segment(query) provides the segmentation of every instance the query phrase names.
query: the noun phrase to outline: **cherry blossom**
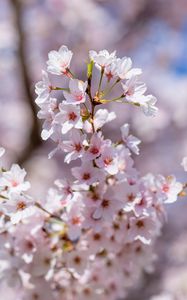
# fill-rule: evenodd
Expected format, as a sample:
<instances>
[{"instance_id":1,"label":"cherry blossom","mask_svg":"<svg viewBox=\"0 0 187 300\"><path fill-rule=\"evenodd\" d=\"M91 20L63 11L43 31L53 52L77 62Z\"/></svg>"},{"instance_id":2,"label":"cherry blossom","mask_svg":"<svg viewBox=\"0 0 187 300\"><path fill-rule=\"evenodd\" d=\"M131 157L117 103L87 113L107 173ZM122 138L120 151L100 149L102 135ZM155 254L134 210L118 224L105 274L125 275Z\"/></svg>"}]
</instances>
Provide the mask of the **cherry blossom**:
<instances>
[{"instance_id":1,"label":"cherry blossom","mask_svg":"<svg viewBox=\"0 0 187 300\"><path fill-rule=\"evenodd\" d=\"M93 122L95 130L97 130L101 128L106 124L109 122L113 121L116 117L116 114L113 112L108 112L108 110L106 109L98 109L95 114L94 117ZM84 129L85 129L87 133L91 133L93 130L92 126L90 122L86 120L84 123Z\"/></svg>"},{"instance_id":2,"label":"cherry blossom","mask_svg":"<svg viewBox=\"0 0 187 300\"><path fill-rule=\"evenodd\" d=\"M62 150L63 148L64 152L68 152L64 160L66 163L70 163L73 160L77 160L75 159L83 157L85 152L84 147L85 135L81 135L81 133L77 130L73 129L70 134L71 140L63 141L62 146Z\"/></svg>"},{"instance_id":3,"label":"cherry blossom","mask_svg":"<svg viewBox=\"0 0 187 300\"><path fill-rule=\"evenodd\" d=\"M105 67L104 73L108 80L108 82L112 79L117 77L117 68L116 59L114 59L110 64Z\"/></svg>"},{"instance_id":4,"label":"cherry blossom","mask_svg":"<svg viewBox=\"0 0 187 300\"><path fill-rule=\"evenodd\" d=\"M152 233L158 231L159 229L159 224L155 223L154 219L149 218L145 217L142 217L138 219L132 217L130 220L128 235L130 240L140 240L142 243L149 244L151 243L151 239Z\"/></svg>"},{"instance_id":5,"label":"cherry blossom","mask_svg":"<svg viewBox=\"0 0 187 300\"><path fill-rule=\"evenodd\" d=\"M29 182L25 182L24 179L26 175L26 171L25 170L20 168L19 165L15 164L14 163L9 171L7 171L3 172L2 176L0 179L0 187L2 191L5 190L5 192L12 193L26 191L30 188L30 184Z\"/></svg>"},{"instance_id":6,"label":"cherry blossom","mask_svg":"<svg viewBox=\"0 0 187 300\"><path fill-rule=\"evenodd\" d=\"M122 138L127 147L136 154L139 154L139 150L138 146L141 142L140 140L132 135L129 135L129 124L124 124L121 128Z\"/></svg>"},{"instance_id":7,"label":"cherry blossom","mask_svg":"<svg viewBox=\"0 0 187 300\"><path fill-rule=\"evenodd\" d=\"M34 206L34 202L32 198L26 197L15 193L11 195L11 199L6 202L3 205L3 207L7 213L10 217L12 223L15 224L21 221L34 214L35 210Z\"/></svg>"},{"instance_id":8,"label":"cherry blossom","mask_svg":"<svg viewBox=\"0 0 187 300\"><path fill-rule=\"evenodd\" d=\"M116 51L112 52L111 54L106 50L102 50L97 53L96 51L92 50L90 50L89 53L90 59L93 60L97 67L104 67L109 66L116 57Z\"/></svg>"},{"instance_id":9,"label":"cherry blossom","mask_svg":"<svg viewBox=\"0 0 187 300\"><path fill-rule=\"evenodd\" d=\"M71 199L73 194L72 189L71 183L68 180L64 179L60 179L62 180L57 180L55 181L55 185L57 186L60 191L60 194L62 198L65 202L65 200L67 201Z\"/></svg>"},{"instance_id":10,"label":"cherry blossom","mask_svg":"<svg viewBox=\"0 0 187 300\"><path fill-rule=\"evenodd\" d=\"M122 59L118 59L116 63L117 65L117 74L120 79L129 79L133 76L140 75L142 72L140 68L132 68L132 61L131 59L127 57L123 57Z\"/></svg>"},{"instance_id":11,"label":"cherry blossom","mask_svg":"<svg viewBox=\"0 0 187 300\"><path fill-rule=\"evenodd\" d=\"M76 79L71 79L69 83L69 86L70 92L68 92L64 91L63 93L66 100L68 104L77 104L84 103L86 100L86 93L85 93L87 86L87 82L84 82L80 80Z\"/></svg>"},{"instance_id":12,"label":"cherry blossom","mask_svg":"<svg viewBox=\"0 0 187 300\"><path fill-rule=\"evenodd\" d=\"M126 83L121 83L123 90L127 100L129 101L136 102L138 98L140 98L145 93L147 88L146 87L145 83L138 82L138 78L137 76L133 76L128 80L127 79Z\"/></svg>"},{"instance_id":13,"label":"cherry blossom","mask_svg":"<svg viewBox=\"0 0 187 300\"><path fill-rule=\"evenodd\" d=\"M102 151L102 147L104 144L103 138L101 132L97 133L94 133L91 138L90 140L90 144L84 156L84 159L91 160L95 159L96 158L100 155Z\"/></svg>"},{"instance_id":14,"label":"cherry blossom","mask_svg":"<svg viewBox=\"0 0 187 300\"><path fill-rule=\"evenodd\" d=\"M176 180L175 176L169 176L166 178L160 175L158 178L157 184L158 186L164 194L166 196L165 203L172 203L176 201L179 193L182 191L182 184Z\"/></svg>"},{"instance_id":15,"label":"cherry blossom","mask_svg":"<svg viewBox=\"0 0 187 300\"><path fill-rule=\"evenodd\" d=\"M81 129L83 126L82 120L80 114L80 108L76 106L72 105L68 105L64 103L61 103L59 106L59 113L57 113L54 119L53 123L60 124L61 126L61 128L62 134L66 134L69 131L74 127L75 128Z\"/></svg>"},{"instance_id":16,"label":"cherry blossom","mask_svg":"<svg viewBox=\"0 0 187 300\"><path fill-rule=\"evenodd\" d=\"M97 207L93 215L93 218L97 219L104 218L105 220L109 220L113 219L113 216L116 211L121 209L123 206L123 202L116 199L115 195L112 194L112 190L108 190L103 196L102 202L101 203L99 207Z\"/></svg>"},{"instance_id":17,"label":"cherry blossom","mask_svg":"<svg viewBox=\"0 0 187 300\"><path fill-rule=\"evenodd\" d=\"M56 98L49 98L49 99L44 102L45 103L40 104L40 110L38 113L38 118L40 119L44 119L43 129L41 135L41 136L43 140L47 140L50 136L51 137L55 130L53 125L56 114L59 112L59 108L58 103Z\"/></svg>"},{"instance_id":18,"label":"cherry blossom","mask_svg":"<svg viewBox=\"0 0 187 300\"><path fill-rule=\"evenodd\" d=\"M48 155L51 159L57 151L64 153L64 162L68 164L62 179L55 180L54 186L46 190L45 197L30 197L28 190L31 184L25 180L26 171L14 163L7 171L2 167L0 175L0 260L4 263L1 268L0 275L9 287L14 286L21 291L18 300L44 299L49 300L66 299L83 299L115 300L125 298L129 289L136 285L142 273L152 271L155 259L154 246L167 216L165 206L176 201L184 192L186 185L178 182L175 176L154 175L150 173L142 176L134 161L134 154L139 154L140 140L129 133L130 125L126 122L112 139L110 134L106 137L102 127L118 117L114 112L107 109L108 102L134 106L141 110L148 116L154 116L157 111L155 96L145 95L146 85L139 80L141 69L132 67L132 61L129 57L118 58L115 51L110 53L106 50L89 52L90 61L87 63L84 81L75 77L69 68L73 53L65 46L62 46L58 51L50 51L47 71L55 75L67 75L67 82L61 86L52 88L46 71L42 71L43 80L36 84L36 102L39 108L38 116L43 122L41 135L44 140L51 139L55 145L55 149ZM50 94L53 90L61 92L60 97L52 98ZM117 98L112 98L113 89L116 89ZM95 73L99 75L97 79L91 84ZM186 160L182 164L186 169ZM0 149L1 155L5 152ZM61 98L63 93L65 99Z\"/></svg>"},{"instance_id":19,"label":"cherry blossom","mask_svg":"<svg viewBox=\"0 0 187 300\"><path fill-rule=\"evenodd\" d=\"M157 100L154 96L150 95L146 95L148 96L144 96L139 102L136 103L139 103L142 108L143 111L146 116L155 116L158 110L158 109L155 105L157 101Z\"/></svg>"},{"instance_id":20,"label":"cherry blossom","mask_svg":"<svg viewBox=\"0 0 187 300\"><path fill-rule=\"evenodd\" d=\"M57 51L54 50L49 52L48 56L49 60L47 61L48 69L47 67L48 72L49 72L56 75L66 74L68 73L68 69L70 65L71 60L73 55L72 51L70 51L65 45L61 46L59 50Z\"/></svg>"},{"instance_id":21,"label":"cherry blossom","mask_svg":"<svg viewBox=\"0 0 187 300\"><path fill-rule=\"evenodd\" d=\"M83 162L81 166L80 167L76 167L72 168L72 173L75 178L79 180L80 183L85 183L89 185L90 185L103 179L103 173L102 171L95 168L93 166L91 162Z\"/></svg>"},{"instance_id":22,"label":"cherry blossom","mask_svg":"<svg viewBox=\"0 0 187 300\"><path fill-rule=\"evenodd\" d=\"M184 157L182 160L181 164L184 169L185 172L187 172L187 157Z\"/></svg>"},{"instance_id":23,"label":"cherry blossom","mask_svg":"<svg viewBox=\"0 0 187 300\"><path fill-rule=\"evenodd\" d=\"M51 92L52 88L51 84L49 80L48 73L43 70L42 71L42 81L39 81L35 86L35 91L38 96L35 101L36 101L37 104L40 104L46 101L48 98Z\"/></svg>"},{"instance_id":24,"label":"cherry blossom","mask_svg":"<svg viewBox=\"0 0 187 300\"><path fill-rule=\"evenodd\" d=\"M119 169L118 168L118 160L114 147L110 146L112 145L105 144L102 148L101 155L96 161L97 166L102 169L102 168L107 172L112 175L113 175L117 174Z\"/></svg>"},{"instance_id":25,"label":"cherry blossom","mask_svg":"<svg viewBox=\"0 0 187 300\"><path fill-rule=\"evenodd\" d=\"M4 155L5 151L6 150L2 147L0 147L0 157L2 157Z\"/></svg>"}]
</instances>

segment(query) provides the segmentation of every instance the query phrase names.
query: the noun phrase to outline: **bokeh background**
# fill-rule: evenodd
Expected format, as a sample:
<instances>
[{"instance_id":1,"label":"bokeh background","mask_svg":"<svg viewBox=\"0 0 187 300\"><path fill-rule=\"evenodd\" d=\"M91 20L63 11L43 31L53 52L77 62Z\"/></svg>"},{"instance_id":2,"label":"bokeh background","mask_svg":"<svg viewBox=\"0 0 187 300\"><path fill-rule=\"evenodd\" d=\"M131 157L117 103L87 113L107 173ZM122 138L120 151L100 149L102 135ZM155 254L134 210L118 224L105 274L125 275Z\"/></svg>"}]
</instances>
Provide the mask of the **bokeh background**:
<instances>
[{"instance_id":1,"label":"bokeh background","mask_svg":"<svg viewBox=\"0 0 187 300\"><path fill-rule=\"evenodd\" d=\"M66 170L63 164L63 156L59 153L53 160L48 160L47 156L54 146L50 141L43 143L40 137L41 125L36 118L37 108L34 103L35 96L34 91L35 82L41 79L41 69L46 69L47 54L50 50L57 49L64 43L75 53L72 65L75 73L81 76L87 57L89 49L97 50L106 49L110 51L117 50L118 56L130 56L133 60L134 66L143 68L143 80L147 83L148 91L158 97L159 114L154 118L147 118L137 109L128 108L117 104L111 106L118 114L117 123L107 126L106 133L114 136L118 135L119 126L126 122L130 122L133 133L142 140L141 154L136 160L142 175L148 172L161 173L165 175L174 174L183 182L187 181L187 176L180 165L183 156L187 156L187 0L0 0L0 145L8 150L3 162L4 166L8 166L13 162L17 162L26 168L33 187L31 193L39 198L45 196L47 187L53 183L54 178L65 176ZM136 300L144 299L183 300L187 299L187 197L180 200L168 210L168 221L157 244L158 259L155 264L155 270L153 274L143 276L140 286L134 287L129 299ZM163 295L155 298L151 298L155 295Z\"/></svg>"}]
</instances>

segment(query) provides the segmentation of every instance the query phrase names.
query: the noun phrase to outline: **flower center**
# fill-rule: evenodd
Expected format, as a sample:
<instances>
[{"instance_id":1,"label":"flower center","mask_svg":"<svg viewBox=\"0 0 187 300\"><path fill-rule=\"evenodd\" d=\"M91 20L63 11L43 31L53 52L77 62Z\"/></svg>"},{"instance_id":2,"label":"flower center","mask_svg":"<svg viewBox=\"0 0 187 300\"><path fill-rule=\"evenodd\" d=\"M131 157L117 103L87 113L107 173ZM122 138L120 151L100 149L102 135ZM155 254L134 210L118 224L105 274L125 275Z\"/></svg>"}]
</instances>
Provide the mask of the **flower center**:
<instances>
[{"instance_id":1,"label":"flower center","mask_svg":"<svg viewBox=\"0 0 187 300\"><path fill-rule=\"evenodd\" d=\"M90 173L84 173L82 178L85 180L89 180L91 178Z\"/></svg>"},{"instance_id":2,"label":"flower center","mask_svg":"<svg viewBox=\"0 0 187 300\"><path fill-rule=\"evenodd\" d=\"M136 223L136 225L139 229L140 228L144 227L144 222L142 220L138 220Z\"/></svg>"},{"instance_id":3,"label":"flower center","mask_svg":"<svg viewBox=\"0 0 187 300\"><path fill-rule=\"evenodd\" d=\"M26 207L26 205L24 201L21 201L17 203L16 209L19 210L24 210Z\"/></svg>"},{"instance_id":4,"label":"flower center","mask_svg":"<svg viewBox=\"0 0 187 300\"><path fill-rule=\"evenodd\" d=\"M18 186L18 183L16 181L12 180L11 183L12 187L14 187Z\"/></svg>"},{"instance_id":5,"label":"flower center","mask_svg":"<svg viewBox=\"0 0 187 300\"><path fill-rule=\"evenodd\" d=\"M109 200L104 199L102 202L102 207L105 208L109 207Z\"/></svg>"},{"instance_id":6,"label":"flower center","mask_svg":"<svg viewBox=\"0 0 187 300\"><path fill-rule=\"evenodd\" d=\"M106 76L109 82L113 77L113 73L112 75L111 71L107 73Z\"/></svg>"},{"instance_id":7,"label":"flower center","mask_svg":"<svg viewBox=\"0 0 187 300\"><path fill-rule=\"evenodd\" d=\"M99 153L99 149L95 147L92 147L90 150L91 153L94 154L94 155Z\"/></svg>"},{"instance_id":8,"label":"flower center","mask_svg":"<svg viewBox=\"0 0 187 300\"><path fill-rule=\"evenodd\" d=\"M77 116L74 112L70 112L72 113L69 113L69 120L70 120L74 121L77 117Z\"/></svg>"},{"instance_id":9,"label":"flower center","mask_svg":"<svg viewBox=\"0 0 187 300\"><path fill-rule=\"evenodd\" d=\"M80 217L73 217L71 222L73 225L77 225L80 224Z\"/></svg>"},{"instance_id":10,"label":"flower center","mask_svg":"<svg viewBox=\"0 0 187 300\"><path fill-rule=\"evenodd\" d=\"M129 202L133 202L134 198L135 200L135 195L134 197L133 193L131 193L127 195L128 200Z\"/></svg>"},{"instance_id":11,"label":"flower center","mask_svg":"<svg viewBox=\"0 0 187 300\"><path fill-rule=\"evenodd\" d=\"M104 159L104 163L106 166L110 165L113 160L111 157L107 157Z\"/></svg>"},{"instance_id":12,"label":"flower center","mask_svg":"<svg viewBox=\"0 0 187 300\"><path fill-rule=\"evenodd\" d=\"M74 259L74 263L78 265L81 263L81 258L78 256L77 255Z\"/></svg>"},{"instance_id":13,"label":"flower center","mask_svg":"<svg viewBox=\"0 0 187 300\"><path fill-rule=\"evenodd\" d=\"M81 144L79 143L80 144L75 144L75 150L78 152L80 152L82 148Z\"/></svg>"},{"instance_id":14,"label":"flower center","mask_svg":"<svg viewBox=\"0 0 187 300\"><path fill-rule=\"evenodd\" d=\"M164 184L162 188L163 192L167 193L168 191L169 193L169 187L166 183L165 186Z\"/></svg>"},{"instance_id":15,"label":"flower center","mask_svg":"<svg viewBox=\"0 0 187 300\"><path fill-rule=\"evenodd\" d=\"M77 95L75 95L75 97L77 101L81 101L83 99L83 95L81 94Z\"/></svg>"},{"instance_id":16,"label":"flower center","mask_svg":"<svg viewBox=\"0 0 187 300\"><path fill-rule=\"evenodd\" d=\"M93 238L96 242L97 241L101 239L101 234L97 233L96 232L93 236Z\"/></svg>"}]
</instances>

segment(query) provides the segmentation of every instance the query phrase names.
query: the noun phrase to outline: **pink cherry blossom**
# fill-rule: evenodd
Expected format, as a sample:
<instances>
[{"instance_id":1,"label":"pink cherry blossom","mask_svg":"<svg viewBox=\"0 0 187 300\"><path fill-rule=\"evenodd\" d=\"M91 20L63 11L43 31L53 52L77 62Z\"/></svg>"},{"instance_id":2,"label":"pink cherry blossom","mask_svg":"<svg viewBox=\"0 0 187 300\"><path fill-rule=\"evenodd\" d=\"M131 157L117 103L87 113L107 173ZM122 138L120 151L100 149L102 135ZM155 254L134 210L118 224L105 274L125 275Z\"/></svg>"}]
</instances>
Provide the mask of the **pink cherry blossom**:
<instances>
[{"instance_id":1,"label":"pink cherry blossom","mask_svg":"<svg viewBox=\"0 0 187 300\"><path fill-rule=\"evenodd\" d=\"M20 168L19 165L15 164L13 164L10 170L5 172L3 172L2 176L0 179L0 186L1 190L7 190L8 193L14 193L18 192L27 191L30 187L30 183L26 181L24 181L26 175L26 171L25 170ZM7 187L8 189L8 190L6 189Z\"/></svg>"},{"instance_id":2,"label":"pink cherry blossom","mask_svg":"<svg viewBox=\"0 0 187 300\"><path fill-rule=\"evenodd\" d=\"M81 135L81 134L78 130L74 129L75 130L71 130L70 136L70 140L64 141L63 140L62 146L62 150L63 148L64 152L68 152L64 160L66 163L70 163L72 160L76 160L78 158L85 157L85 148L84 150L85 135Z\"/></svg>"},{"instance_id":3,"label":"pink cherry blossom","mask_svg":"<svg viewBox=\"0 0 187 300\"><path fill-rule=\"evenodd\" d=\"M102 148L101 155L96 161L97 166L102 169L103 169L110 174L113 175L117 174L119 170L118 167L118 159L115 150L111 145L107 144L104 144Z\"/></svg>"},{"instance_id":4,"label":"pink cherry blossom","mask_svg":"<svg viewBox=\"0 0 187 300\"><path fill-rule=\"evenodd\" d=\"M81 166L80 167L76 167L72 168L72 173L75 178L81 182L79 183L85 183L89 185L90 185L97 182L101 180L103 180L103 173L101 170L94 168L91 162L83 162Z\"/></svg>"},{"instance_id":5,"label":"pink cherry blossom","mask_svg":"<svg viewBox=\"0 0 187 300\"><path fill-rule=\"evenodd\" d=\"M76 106L72 105L68 105L64 103L61 103L59 106L59 113L57 113L54 119L53 123L55 124L59 124L61 127L62 134L66 134L67 132L73 128L81 129L83 126L82 119L80 115L80 108Z\"/></svg>"},{"instance_id":6,"label":"pink cherry blossom","mask_svg":"<svg viewBox=\"0 0 187 300\"><path fill-rule=\"evenodd\" d=\"M84 159L88 160L92 160L98 157L99 156L100 156L102 149L102 147L104 143L103 138L101 132L97 133L94 133L91 138L90 141L89 147L88 148L86 152L85 151Z\"/></svg>"},{"instance_id":7,"label":"pink cherry blossom","mask_svg":"<svg viewBox=\"0 0 187 300\"><path fill-rule=\"evenodd\" d=\"M108 131L107 138L101 127L118 117L112 110L116 101L123 105L130 104L143 110L144 114L153 116L156 112L156 98L151 95L145 95L146 85L138 80L142 70L132 67L132 61L129 57L118 58L115 51L110 54L106 49L98 52L90 51L90 60L83 75L84 81L75 77L69 68L73 52L63 45L58 51L49 52L48 71L55 75L64 75L68 76L60 87L61 76L58 78L59 86L53 89L60 93L58 98L50 98L51 86L47 73L43 71L43 79L36 86L37 97L36 102L40 110L38 116L43 122L41 135L43 139L51 139L56 148L49 154L50 158L58 151L65 154L64 162L68 165L63 170L63 178L55 181L55 186L47 188L43 196L31 197L28 191L30 183L25 181L26 171L15 164L6 170L1 167L0 178L0 260L2 264L0 272L4 290L16 288L15 296L17 300L31 300L35 299L56 300L64 299L69 300L112 300L123 299L128 293L129 289L135 286L144 271L149 272L153 270L153 264L155 260L154 247L163 225L167 218L165 204L174 202L185 193L186 184L179 183L174 176L153 175L152 173L142 176L142 171L136 168L133 153L139 154L140 140L129 133L129 124L125 123L121 128L121 139L118 121L114 124L116 131L112 138ZM111 111L102 107L107 107L108 102L112 102ZM61 100L62 92L66 100ZM120 89L122 80L123 95ZM113 99L113 92L118 96ZM186 161L182 164L186 167Z\"/></svg>"},{"instance_id":8,"label":"pink cherry blossom","mask_svg":"<svg viewBox=\"0 0 187 300\"><path fill-rule=\"evenodd\" d=\"M138 219L131 217L129 223L129 228L128 235L130 240L140 240L142 243L149 244L151 243L151 237L153 233L153 232L157 232L159 230L160 224L158 223L157 225L154 220L155 219L153 219L146 217L142 217Z\"/></svg>"},{"instance_id":9,"label":"pink cherry blossom","mask_svg":"<svg viewBox=\"0 0 187 300\"><path fill-rule=\"evenodd\" d=\"M121 209L123 206L123 202L116 199L115 195L112 194L112 190L109 189L103 196L102 202L101 203L99 207L97 207L93 215L93 218L97 219L104 218L104 220L108 220L106 221L113 219L113 217L116 211Z\"/></svg>"},{"instance_id":10,"label":"pink cherry blossom","mask_svg":"<svg viewBox=\"0 0 187 300\"><path fill-rule=\"evenodd\" d=\"M172 203L176 201L179 193L181 192L183 187L181 183L176 180L175 176L170 176L166 178L165 179L162 175L158 176L157 185L165 198L164 201L166 203Z\"/></svg>"},{"instance_id":11,"label":"pink cherry blossom","mask_svg":"<svg viewBox=\"0 0 187 300\"><path fill-rule=\"evenodd\" d=\"M64 91L63 93L66 100L68 104L74 104L72 105L83 103L86 101L86 94L87 82L84 82L80 80L76 79L71 79L69 83L69 86L70 92L68 92Z\"/></svg>"},{"instance_id":12,"label":"pink cherry blossom","mask_svg":"<svg viewBox=\"0 0 187 300\"><path fill-rule=\"evenodd\" d=\"M34 202L32 198L26 197L15 193L11 195L11 199L4 203L6 204L2 205L4 206L5 210L10 217L12 223L15 224L20 223L18 222L22 221L35 213L36 209L34 206Z\"/></svg>"}]
</instances>

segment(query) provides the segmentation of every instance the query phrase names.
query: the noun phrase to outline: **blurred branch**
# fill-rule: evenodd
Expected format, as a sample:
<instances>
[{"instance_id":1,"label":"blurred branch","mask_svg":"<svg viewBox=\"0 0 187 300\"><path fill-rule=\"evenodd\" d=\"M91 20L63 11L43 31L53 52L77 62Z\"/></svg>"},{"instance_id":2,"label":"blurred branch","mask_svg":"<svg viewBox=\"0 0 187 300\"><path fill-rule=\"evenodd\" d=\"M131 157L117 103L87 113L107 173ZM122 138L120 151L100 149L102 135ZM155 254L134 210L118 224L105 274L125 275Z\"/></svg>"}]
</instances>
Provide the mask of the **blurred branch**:
<instances>
[{"instance_id":1,"label":"blurred branch","mask_svg":"<svg viewBox=\"0 0 187 300\"><path fill-rule=\"evenodd\" d=\"M22 24L23 16L23 2L20 0L12 0L9 2L11 2L13 10L15 17L15 26L17 31L18 37L18 61L21 73L21 77L23 90L25 96L25 100L27 103L30 109L32 117L32 126L29 134L28 141L28 142L25 148L21 154L19 155L18 162L21 166L24 162L28 160L32 154L32 153L37 147L41 145L40 130L39 124L37 118L37 112L32 93L31 92L31 81L29 77L29 72L26 60L25 47L25 36L23 28L24 28L24 24Z\"/></svg>"},{"instance_id":2,"label":"blurred branch","mask_svg":"<svg viewBox=\"0 0 187 300\"><path fill-rule=\"evenodd\" d=\"M144 3L144 4L136 16L136 18L127 24L126 25L124 21L124 28L128 27L127 28L127 29L121 37L119 43L124 43L124 39L125 40L128 38L132 38L132 35L135 34L137 35L137 31L138 31L142 30L153 17L156 16L159 10L160 5L158 4L161 3L157 0L152 1L150 0L146 0Z\"/></svg>"}]
</instances>

